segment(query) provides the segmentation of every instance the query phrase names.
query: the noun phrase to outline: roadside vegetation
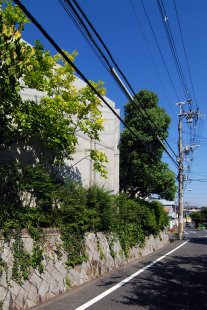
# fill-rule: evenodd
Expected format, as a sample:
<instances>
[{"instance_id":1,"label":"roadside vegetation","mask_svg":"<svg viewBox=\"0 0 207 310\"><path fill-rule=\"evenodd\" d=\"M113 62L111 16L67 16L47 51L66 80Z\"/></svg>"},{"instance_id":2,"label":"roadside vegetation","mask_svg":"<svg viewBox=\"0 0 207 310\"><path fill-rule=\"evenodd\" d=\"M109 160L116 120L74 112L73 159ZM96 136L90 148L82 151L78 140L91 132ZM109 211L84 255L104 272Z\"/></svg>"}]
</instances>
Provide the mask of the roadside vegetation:
<instances>
[{"instance_id":1,"label":"roadside vegetation","mask_svg":"<svg viewBox=\"0 0 207 310\"><path fill-rule=\"evenodd\" d=\"M5 205L1 204L0 223L1 234L5 242L10 243L11 238L16 240L13 246L14 266L12 275L15 280L20 283L28 277L30 268L38 268L41 273L43 270L42 262L44 258L44 254L41 241L44 240L45 228L57 228L61 231L62 247L66 252L68 257L66 263L70 268L88 259L85 252L84 237L86 232L103 232L119 240L126 257L131 247L136 246L144 246L145 238L151 235L158 236L160 232L168 225L168 217L162 206L159 202L155 202L149 203L136 198L130 199L126 194L112 195L103 189L95 186L86 190L81 185L73 183L54 184L52 179L48 179L48 176L42 172L40 180L40 170L34 172L30 166L31 174L29 178L27 174L23 176L18 188L21 192L22 187L27 190L31 189L32 193L35 198L35 206L31 207L22 204L17 192L11 191L10 196ZM28 228L29 233L35 242L31 254L25 251L21 237L21 229ZM1 268L5 270L6 266L4 261L0 260ZM58 207L54 204L58 201ZM13 177L13 182L17 184ZM36 180L35 173L38 177Z\"/></svg>"},{"instance_id":2,"label":"roadside vegetation","mask_svg":"<svg viewBox=\"0 0 207 310\"><path fill-rule=\"evenodd\" d=\"M198 212L192 212L191 211L190 216L192 220L195 224L195 228L204 227L204 228L206 227L207 229L207 208L202 208L202 210Z\"/></svg>"},{"instance_id":3,"label":"roadside vegetation","mask_svg":"<svg viewBox=\"0 0 207 310\"><path fill-rule=\"evenodd\" d=\"M0 1L0 137L0 227L1 239L12 246L14 262L12 273L12 278L20 283L29 277L30 268L35 268L42 272L44 255L42 244L44 237L45 228L58 228L62 236L62 246L68 255L66 264L71 267L87 259L84 246L84 236L86 232L104 232L110 234L119 239L123 250L126 255L132 246L143 245L146 237L152 234L157 236L162 229L168 224L168 218L162 206L157 202L148 203L143 200L135 197L129 198L129 194L112 195L103 189L96 187L85 189L79 184L68 180L65 159L72 160L78 142L76 134L80 130L91 139L99 140L99 134L103 128L103 121L100 109L101 102L87 86L78 91L74 86L75 72L59 55L52 56L38 41L33 47L21 40L21 34L27 19L18 7L12 5L10 1ZM94 168L104 177L108 176L105 165L107 161L105 154L97 150L86 150L87 155L93 160ZM26 86L40 91L44 91L44 95L39 102L32 100L23 100L19 93ZM30 254L25 250L21 236L21 230L27 228L34 241L33 249ZM166 165L156 167L163 170L166 178L165 188L161 188L162 193L167 192L168 185L172 183L174 176L168 171ZM146 181L151 184L150 174L153 179L161 177L158 172L151 169L147 175ZM142 193L149 194L159 187L147 187L145 193L143 179L139 174L140 184L143 184ZM104 96L105 90L101 82L93 82L93 86ZM0 274L8 269L0 255ZM73 52L69 57L73 62L77 54ZM136 172L142 163L137 158ZM165 126L169 123L167 119ZM149 154L145 161L149 159Z\"/></svg>"}]
</instances>

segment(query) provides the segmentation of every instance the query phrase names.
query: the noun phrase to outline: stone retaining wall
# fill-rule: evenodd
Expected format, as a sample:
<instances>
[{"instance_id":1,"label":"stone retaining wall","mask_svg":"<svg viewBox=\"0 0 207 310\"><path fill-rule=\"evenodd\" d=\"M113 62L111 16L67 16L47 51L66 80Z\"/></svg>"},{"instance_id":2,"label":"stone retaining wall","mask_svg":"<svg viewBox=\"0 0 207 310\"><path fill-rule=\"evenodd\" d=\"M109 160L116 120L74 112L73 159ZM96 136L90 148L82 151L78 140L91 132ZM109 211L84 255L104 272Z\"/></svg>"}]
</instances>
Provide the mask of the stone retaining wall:
<instances>
[{"instance_id":1,"label":"stone retaining wall","mask_svg":"<svg viewBox=\"0 0 207 310\"><path fill-rule=\"evenodd\" d=\"M1 240L0 248L2 249L1 258L6 261L8 266L7 279L5 272L0 272L0 309L6 310L13 309L13 310L26 309L51 298L71 288L82 284L98 277L106 272L111 271L127 264L128 263L147 255L161 248L169 243L168 235L162 232L159 237L155 238L151 236L146 240L144 248L135 247L131 249L127 259L125 256L118 240L112 239L112 236L107 236L102 233L89 233L85 235L86 250L88 257L88 261L68 270L65 264L67 256L60 248L61 241L60 232L56 232L48 233L44 247L44 272L40 274L37 270L31 270L29 277L21 286L11 279L11 273L13 261L11 250L11 245L3 244L3 240ZM33 240L26 232L22 237L25 248L31 252L33 245ZM10 285L7 284L9 279Z\"/></svg>"}]
</instances>

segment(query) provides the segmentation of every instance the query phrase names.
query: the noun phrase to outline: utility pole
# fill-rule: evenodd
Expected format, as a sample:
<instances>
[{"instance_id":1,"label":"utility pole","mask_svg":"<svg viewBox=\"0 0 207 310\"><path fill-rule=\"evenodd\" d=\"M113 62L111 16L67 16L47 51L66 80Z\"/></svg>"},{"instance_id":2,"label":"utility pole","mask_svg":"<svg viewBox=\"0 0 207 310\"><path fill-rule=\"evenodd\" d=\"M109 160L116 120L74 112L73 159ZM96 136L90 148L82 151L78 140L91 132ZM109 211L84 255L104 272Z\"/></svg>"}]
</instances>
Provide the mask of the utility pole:
<instances>
[{"instance_id":1,"label":"utility pole","mask_svg":"<svg viewBox=\"0 0 207 310\"><path fill-rule=\"evenodd\" d=\"M179 185L178 188L178 202L179 214L178 233L178 237L180 240L183 239L183 155L182 136L182 118L183 120L182 106L184 103L185 102L180 102L178 103L179 107L179 115L178 132L179 136L178 141L178 152L179 158L178 163L179 167L178 168L178 181Z\"/></svg>"},{"instance_id":2,"label":"utility pole","mask_svg":"<svg viewBox=\"0 0 207 310\"><path fill-rule=\"evenodd\" d=\"M183 214L183 194L184 172L184 153L187 154L191 151L192 152L195 147L195 145L191 146L186 146L186 148L183 148L182 141L182 122L183 118L186 118L188 124L195 122L196 123L199 116L200 118L200 113L198 109L197 110L193 110L190 108L188 112L185 112L182 107L183 105L188 104L189 106L192 104L192 100L188 100L186 101L177 103L178 106L179 104L179 109L178 136L178 206L179 212L178 233L178 237L180 240L183 239L184 235Z\"/></svg>"}]
</instances>

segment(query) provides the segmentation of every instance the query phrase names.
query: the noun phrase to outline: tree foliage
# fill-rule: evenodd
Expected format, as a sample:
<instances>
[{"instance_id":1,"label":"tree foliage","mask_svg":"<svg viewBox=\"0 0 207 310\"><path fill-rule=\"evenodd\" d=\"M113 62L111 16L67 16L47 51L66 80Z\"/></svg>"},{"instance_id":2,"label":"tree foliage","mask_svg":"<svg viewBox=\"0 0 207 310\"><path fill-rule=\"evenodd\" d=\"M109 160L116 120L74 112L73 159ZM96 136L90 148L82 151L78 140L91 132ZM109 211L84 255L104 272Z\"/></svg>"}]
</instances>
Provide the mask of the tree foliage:
<instances>
[{"instance_id":1,"label":"tree foliage","mask_svg":"<svg viewBox=\"0 0 207 310\"><path fill-rule=\"evenodd\" d=\"M42 272L43 251L40 244L42 228L57 227L61 229L64 248L68 254L68 265L72 266L86 259L84 251L84 234L88 231L98 231L113 232L120 240L126 254L132 245L143 244L145 235L156 234L167 224L167 220L161 207L135 200L129 200L125 197L113 197L103 190L96 188L86 190L78 184L70 184L53 173L64 165L64 158L71 159L78 143L76 134L78 130L86 134L89 138L98 140L100 131L104 128L100 108L101 102L87 86L79 90L74 87L75 75L73 68L64 61L60 55L51 56L38 41L33 47L22 41L21 36L25 24L28 20L17 6L13 6L10 1L0 0L2 7L0 11L0 185L0 232L6 237L5 242L14 237L13 250L14 265L13 272L13 278L20 283L22 279L27 279L31 268L38 268ZM106 173L105 167L106 157L102 152L94 150L88 150L96 168L104 177ZM31 235L35 241L32 253L25 251L21 238L21 228L28 228ZM44 94L40 101L30 100L23 100L20 94L25 87L34 88ZM21 154L29 149L32 150L37 159L35 163L29 164L20 161ZM16 151L15 155L20 154L13 162L3 162L3 154L14 147ZM92 82L94 87L103 95L105 91L101 82L96 83ZM73 62L78 53L74 52L68 55ZM5 264L0 256L0 268ZM44 151L39 155L40 149Z\"/></svg>"},{"instance_id":2,"label":"tree foliage","mask_svg":"<svg viewBox=\"0 0 207 310\"><path fill-rule=\"evenodd\" d=\"M38 147L42 145L45 153L50 154L49 159L49 163L59 168L63 163L64 159L71 159L75 151L78 142L76 134L78 130L86 134L89 138L99 140L99 131L103 130L103 121L100 109L101 104L100 100L87 85L79 90L74 87L75 75L74 69L58 54L54 56L44 49L41 43L37 41L33 47L22 40L21 33L24 29L24 25L28 20L17 6L13 6L10 2L1 0L2 9L0 13L0 114L0 151L9 148L14 144L23 143L32 147L38 141ZM88 152L93 158L94 164L94 168L100 172L102 176L106 176L107 172L104 165L107 160L103 152L93 150L93 152ZM37 102L34 100L23 100L19 92L26 87L32 88L43 92L44 96ZM101 82L96 83L92 82L94 86L100 94L105 95L105 90ZM66 53L73 62L78 52L70 54Z\"/></svg>"},{"instance_id":3,"label":"tree foliage","mask_svg":"<svg viewBox=\"0 0 207 310\"><path fill-rule=\"evenodd\" d=\"M207 208L203 208L201 211L197 212L192 212L191 211L190 216L192 220L195 224L195 227L198 228L199 224L204 224L206 227L207 223Z\"/></svg>"},{"instance_id":4,"label":"tree foliage","mask_svg":"<svg viewBox=\"0 0 207 310\"><path fill-rule=\"evenodd\" d=\"M168 199L173 199L176 191L175 182L175 174L169 169L167 164L161 161L163 149L150 126L147 117L144 117L140 112L140 104L145 107L147 113L156 125L158 133L162 140L168 136L168 127L170 123L170 118L164 110L158 106L158 98L156 94L146 90L142 90L136 96L138 103L135 101L126 104L125 109L125 121L128 126L132 128L139 138L140 137L148 149L140 142L134 138L128 129L124 129L121 135L120 144L120 189L131 194L133 197L136 193L143 198L155 194L159 195L163 198ZM153 156L149 149L153 152L155 156Z\"/></svg>"}]
</instances>

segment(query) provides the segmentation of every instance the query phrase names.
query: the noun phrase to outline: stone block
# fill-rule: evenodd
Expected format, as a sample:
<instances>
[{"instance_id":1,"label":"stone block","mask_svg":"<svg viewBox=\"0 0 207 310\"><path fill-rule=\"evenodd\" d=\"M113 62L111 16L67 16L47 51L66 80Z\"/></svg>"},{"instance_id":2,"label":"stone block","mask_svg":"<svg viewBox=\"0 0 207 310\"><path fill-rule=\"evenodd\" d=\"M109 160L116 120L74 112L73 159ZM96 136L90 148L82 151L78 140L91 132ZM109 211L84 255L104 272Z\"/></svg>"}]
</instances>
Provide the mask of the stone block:
<instances>
[{"instance_id":1,"label":"stone block","mask_svg":"<svg viewBox=\"0 0 207 310\"><path fill-rule=\"evenodd\" d=\"M64 263L59 271L60 276L60 280L61 278L65 278L68 273L68 271L65 266Z\"/></svg>"},{"instance_id":2,"label":"stone block","mask_svg":"<svg viewBox=\"0 0 207 310\"><path fill-rule=\"evenodd\" d=\"M25 250L31 254L33 249L33 239L31 238L22 238Z\"/></svg>"},{"instance_id":3,"label":"stone block","mask_svg":"<svg viewBox=\"0 0 207 310\"><path fill-rule=\"evenodd\" d=\"M79 281L80 283L80 274L74 269L70 269L68 273L69 273L69 277L71 281L71 286L75 286L78 285Z\"/></svg>"},{"instance_id":4,"label":"stone block","mask_svg":"<svg viewBox=\"0 0 207 310\"><path fill-rule=\"evenodd\" d=\"M53 277L48 271L45 271L42 275L42 279L49 284L50 284L51 281Z\"/></svg>"},{"instance_id":5,"label":"stone block","mask_svg":"<svg viewBox=\"0 0 207 310\"><path fill-rule=\"evenodd\" d=\"M50 292L55 293L57 293L58 289L58 282L56 280L52 279L51 280L49 287Z\"/></svg>"},{"instance_id":6,"label":"stone block","mask_svg":"<svg viewBox=\"0 0 207 310\"><path fill-rule=\"evenodd\" d=\"M57 260L55 264L55 268L59 271L61 270L63 264L62 260Z\"/></svg>"},{"instance_id":7,"label":"stone block","mask_svg":"<svg viewBox=\"0 0 207 310\"><path fill-rule=\"evenodd\" d=\"M50 292L49 291L49 283L43 280L43 281L38 291L38 293L41 297L42 302L44 300L45 300L46 293Z\"/></svg>"},{"instance_id":8,"label":"stone block","mask_svg":"<svg viewBox=\"0 0 207 310\"><path fill-rule=\"evenodd\" d=\"M56 256L54 252L52 251L50 252L49 252L47 257L48 261L52 261L54 265L56 261ZM45 262L45 266L47 263L48 262Z\"/></svg>"},{"instance_id":9,"label":"stone block","mask_svg":"<svg viewBox=\"0 0 207 310\"><path fill-rule=\"evenodd\" d=\"M90 260L97 260L97 262L100 258L100 254L98 250L96 253L95 251L92 255L92 259Z\"/></svg>"},{"instance_id":10,"label":"stone block","mask_svg":"<svg viewBox=\"0 0 207 310\"><path fill-rule=\"evenodd\" d=\"M8 290L5 288L1 286L0 287L0 301L4 301L5 298L7 294Z\"/></svg>"},{"instance_id":11,"label":"stone block","mask_svg":"<svg viewBox=\"0 0 207 310\"><path fill-rule=\"evenodd\" d=\"M22 288L21 287L20 291L19 291L17 296L15 300L15 305L19 306L21 310L22 309L23 309L25 302L27 298L28 293Z\"/></svg>"},{"instance_id":12,"label":"stone block","mask_svg":"<svg viewBox=\"0 0 207 310\"><path fill-rule=\"evenodd\" d=\"M41 285L42 281L43 281L41 277L36 274L36 272L34 272L30 278L29 280L36 288L37 286L37 290Z\"/></svg>"},{"instance_id":13,"label":"stone block","mask_svg":"<svg viewBox=\"0 0 207 310\"><path fill-rule=\"evenodd\" d=\"M81 265L78 265L74 266L74 268L79 274L81 271L81 267L82 269Z\"/></svg>"},{"instance_id":14,"label":"stone block","mask_svg":"<svg viewBox=\"0 0 207 310\"><path fill-rule=\"evenodd\" d=\"M36 287L34 286L36 285L31 284L30 289L29 293L28 291L27 299L28 299L34 303L36 303L34 304L38 303L38 291Z\"/></svg>"},{"instance_id":15,"label":"stone block","mask_svg":"<svg viewBox=\"0 0 207 310\"><path fill-rule=\"evenodd\" d=\"M60 271L55 268L54 269L52 275L52 276L56 281L60 281L59 280L61 276Z\"/></svg>"},{"instance_id":16,"label":"stone block","mask_svg":"<svg viewBox=\"0 0 207 310\"><path fill-rule=\"evenodd\" d=\"M51 276L54 270L55 266L52 260L49 260L49 261L46 266L45 269Z\"/></svg>"},{"instance_id":17,"label":"stone block","mask_svg":"<svg viewBox=\"0 0 207 310\"><path fill-rule=\"evenodd\" d=\"M85 270L87 269L87 262L83 262L81 266L82 269Z\"/></svg>"},{"instance_id":18,"label":"stone block","mask_svg":"<svg viewBox=\"0 0 207 310\"><path fill-rule=\"evenodd\" d=\"M24 308L22 309L27 309L35 306L36 304L30 300L28 299L27 299L24 305Z\"/></svg>"},{"instance_id":19,"label":"stone block","mask_svg":"<svg viewBox=\"0 0 207 310\"><path fill-rule=\"evenodd\" d=\"M31 283L27 280L23 283L22 288L23 286L23 290L24 289L28 292L29 292L31 287Z\"/></svg>"},{"instance_id":20,"label":"stone block","mask_svg":"<svg viewBox=\"0 0 207 310\"><path fill-rule=\"evenodd\" d=\"M4 300L3 307L2 306L3 310L7 310L11 309L11 307L13 303L12 294L8 291Z\"/></svg>"},{"instance_id":21,"label":"stone block","mask_svg":"<svg viewBox=\"0 0 207 310\"><path fill-rule=\"evenodd\" d=\"M57 285L58 291L57 290L58 294L60 292L64 292L65 288L64 278L61 278L58 283L58 287Z\"/></svg>"},{"instance_id":22,"label":"stone block","mask_svg":"<svg viewBox=\"0 0 207 310\"><path fill-rule=\"evenodd\" d=\"M1 256L2 260L7 261L7 258L10 253L10 249L6 246L2 246L1 250L2 250Z\"/></svg>"},{"instance_id":23,"label":"stone block","mask_svg":"<svg viewBox=\"0 0 207 310\"><path fill-rule=\"evenodd\" d=\"M5 261L6 261L7 266L10 268L12 268L13 264L13 256L11 252L9 252L7 256Z\"/></svg>"},{"instance_id":24,"label":"stone block","mask_svg":"<svg viewBox=\"0 0 207 310\"><path fill-rule=\"evenodd\" d=\"M87 253L89 261L91 261L93 257L93 254L90 249L89 251L88 249Z\"/></svg>"},{"instance_id":25,"label":"stone block","mask_svg":"<svg viewBox=\"0 0 207 310\"><path fill-rule=\"evenodd\" d=\"M11 279L10 285L11 283L10 291L13 295L17 296L19 294L21 287L19 284L12 280Z\"/></svg>"},{"instance_id":26,"label":"stone block","mask_svg":"<svg viewBox=\"0 0 207 310\"><path fill-rule=\"evenodd\" d=\"M55 294L49 291L49 293L48 291L45 295L45 300L48 300L56 296L55 295Z\"/></svg>"},{"instance_id":27,"label":"stone block","mask_svg":"<svg viewBox=\"0 0 207 310\"><path fill-rule=\"evenodd\" d=\"M0 285L3 287L7 288L8 284L7 283L6 273L4 271L2 274L1 272L0 279Z\"/></svg>"}]
</instances>

